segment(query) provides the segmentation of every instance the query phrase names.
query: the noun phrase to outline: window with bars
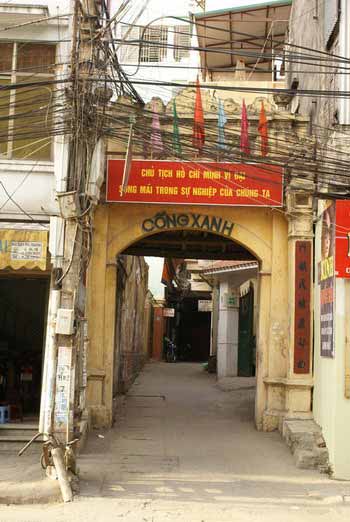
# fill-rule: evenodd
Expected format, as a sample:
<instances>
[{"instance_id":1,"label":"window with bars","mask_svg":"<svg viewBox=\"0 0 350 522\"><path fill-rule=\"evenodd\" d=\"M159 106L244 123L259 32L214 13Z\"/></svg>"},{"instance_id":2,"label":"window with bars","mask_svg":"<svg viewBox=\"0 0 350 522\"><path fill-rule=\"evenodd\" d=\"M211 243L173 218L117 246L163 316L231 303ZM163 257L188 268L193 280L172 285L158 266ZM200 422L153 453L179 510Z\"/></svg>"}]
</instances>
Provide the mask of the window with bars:
<instances>
[{"instance_id":1,"label":"window with bars","mask_svg":"<svg viewBox=\"0 0 350 522\"><path fill-rule=\"evenodd\" d=\"M30 82L34 85L2 91L0 98L0 159L28 159L45 161L51 159L51 135L53 114L52 110L54 93L51 85L41 85L35 86L35 81L40 82L46 79L53 79L54 75L56 56L56 50L55 45L38 43L12 42L0 42L0 85L19 84Z\"/></svg>"},{"instance_id":2,"label":"window with bars","mask_svg":"<svg viewBox=\"0 0 350 522\"><path fill-rule=\"evenodd\" d=\"M163 61L166 57L167 53L168 33L168 27L164 26L150 26L145 31L141 30L142 40L141 54L140 61L143 62L159 62Z\"/></svg>"},{"instance_id":3,"label":"window with bars","mask_svg":"<svg viewBox=\"0 0 350 522\"><path fill-rule=\"evenodd\" d=\"M141 27L127 25L121 26L121 33L120 60L122 64L129 63L137 63L139 59L139 52L140 48L139 39L143 40L140 59L141 62L163 62L171 52L175 61L179 62L183 59L188 58L190 53L189 48L191 44L191 27L188 25L181 25L170 28L166 26L153 26L149 27L145 30ZM168 52L167 46L170 40L172 44L172 34L168 33L174 33L173 43L174 47Z\"/></svg>"},{"instance_id":4,"label":"window with bars","mask_svg":"<svg viewBox=\"0 0 350 522\"><path fill-rule=\"evenodd\" d=\"M191 29L189 25L174 26L174 57L175 61L179 62L183 59L188 58L190 53L189 48L191 44Z\"/></svg>"}]
</instances>

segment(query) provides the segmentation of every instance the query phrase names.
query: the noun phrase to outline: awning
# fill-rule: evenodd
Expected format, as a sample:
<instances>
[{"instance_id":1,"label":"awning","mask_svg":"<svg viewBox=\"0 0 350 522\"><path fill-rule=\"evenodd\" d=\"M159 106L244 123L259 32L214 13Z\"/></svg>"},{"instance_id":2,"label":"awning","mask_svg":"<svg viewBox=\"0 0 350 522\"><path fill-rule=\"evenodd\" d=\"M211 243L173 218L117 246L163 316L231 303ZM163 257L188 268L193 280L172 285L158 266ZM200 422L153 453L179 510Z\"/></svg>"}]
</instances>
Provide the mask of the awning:
<instances>
[{"instance_id":1,"label":"awning","mask_svg":"<svg viewBox=\"0 0 350 522\"><path fill-rule=\"evenodd\" d=\"M47 259L48 225L39 223L31 224L22 223L18 224L8 223L0 223L0 270L10 268L16 270L24 268L27 269L38 269L44 271L46 270Z\"/></svg>"},{"instance_id":2,"label":"awning","mask_svg":"<svg viewBox=\"0 0 350 522\"><path fill-rule=\"evenodd\" d=\"M200 53L202 68L211 71L235 69L238 60L243 61L247 68L269 69L272 60L271 53L282 53L289 21L292 0L268 0L260 5L253 2L248 5L194 14L199 45L203 49Z\"/></svg>"}]
</instances>

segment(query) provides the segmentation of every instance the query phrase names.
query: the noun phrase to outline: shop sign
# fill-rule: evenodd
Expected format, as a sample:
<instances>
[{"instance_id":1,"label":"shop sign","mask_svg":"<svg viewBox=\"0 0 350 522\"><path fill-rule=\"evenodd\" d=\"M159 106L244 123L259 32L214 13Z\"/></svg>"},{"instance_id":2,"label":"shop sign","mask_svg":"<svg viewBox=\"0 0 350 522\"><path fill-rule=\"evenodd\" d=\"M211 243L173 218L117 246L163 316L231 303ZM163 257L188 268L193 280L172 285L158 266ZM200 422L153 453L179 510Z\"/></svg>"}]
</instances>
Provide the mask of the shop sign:
<instances>
[{"instance_id":1,"label":"shop sign","mask_svg":"<svg viewBox=\"0 0 350 522\"><path fill-rule=\"evenodd\" d=\"M296 241L295 250L295 307L294 330L294 373L299 374L306 374L310 372L310 356L311 346L310 342L311 324L311 241Z\"/></svg>"},{"instance_id":2,"label":"shop sign","mask_svg":"<svg viewBox=\"0 0 350 522\"><path fill-rule=\"evenodd\" d=\"M335 243L336 247L335 264L335 269L336 277L341 278L350 278L350 200L338 200L336 203L336 235Z\"/></svg>"},{"instance_id":3,"label":"shop sign","mask_svg":"<svg viewBox=\"0 0 350 522\"><path fill-rule=\"evenodd\" d=\"M318 276L320 288L320 334L321 356L326 357L334 357L334 330L335 282L335 265L334 261L335 231L335 203L331 202L321 215L322 222L321 243L321 261L319 264Z\"/></svg>"},{"instance_id":4,"label":"shop sign","mask_svg":"<svg viewBox=\"0 0 350 522\"><path fill-rule=\"evenodd\" d=\"M0 229L0 269L11 268L16 270L21 268L32 269L37 268L41 270L46 270L47 236L47 231L39 231L20 229Z\"/></svg>"},{"instance_id":5,"label":"shop sign","mask_svg":"<svg viewBox=\"0 0 350 522\"><path fill-rule=\"evenodd\" d=\"M213 308L213 304L211 300L198 300L198 311L201 312L212 312Z\"/></svg>"},{"instance_id":6,"label":"shop sign","mask_svg":"<svg viewBox=\"0 0 350 522\"><path fill-rule=\"evenodd\" d=\"M152 217L145 219L142 223L142 228L143 232L157 232L168 229L182 229L189 228L208 231L230 237L234 228L234 224L231 222L222 218L196 213L185 213L177 214L162 212L164 213L158 213Z\"/></svg>"},{"instance_id":7,"label":"shop sign","mask_svg":"<svg viewBox=\"0 0 350 522\"><path fill-rule=\"evenodd\" d=\"M163 308L163 317L175 317L175 309L173 308Z\"/></svg>"},{"instance_id":8,"label":"shop sign","mask_svg":"<svg viewBox=\"0 0 350 522\"><path fill-rule=\"evenodd\" d=\"M108 163L107 180L107 202L187 204L192 205L256 206L261 207L281 207L283 203L283 171L281 167L264 164L257 165L234 163L201 163L174 161L133 160L127 187L122 189L124 166L124 160L116 159L110 159Z\"/></svg>"}]
</instances>

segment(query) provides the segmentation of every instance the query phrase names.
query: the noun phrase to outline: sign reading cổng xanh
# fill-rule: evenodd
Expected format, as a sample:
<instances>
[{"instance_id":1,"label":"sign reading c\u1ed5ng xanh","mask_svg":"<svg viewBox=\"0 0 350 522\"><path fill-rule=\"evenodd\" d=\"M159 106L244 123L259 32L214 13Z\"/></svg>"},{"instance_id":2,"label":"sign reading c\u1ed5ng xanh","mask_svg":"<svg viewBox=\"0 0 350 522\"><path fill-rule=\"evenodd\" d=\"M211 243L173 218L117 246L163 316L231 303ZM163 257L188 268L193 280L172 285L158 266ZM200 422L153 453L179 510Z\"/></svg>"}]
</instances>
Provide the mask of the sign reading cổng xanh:
<instances>
[{"instance_id":1,"label":"sign reading c\u1ed5ng xanh","mask_svg":"<svg viewBox=\"0 0 350 522\"><path fill-rule=\"evenodd\" d=\"M110 159L108 163L107 184L107 202L145 203L157 203L203 205L249 206L272 207L281 207L283 203L283 173L281 167L264 164L259 165L232 163L199 163L172 161L133 160L127 187L123 193L122 186L124 167L124 160Z\"/></svg>"}]
</instances>

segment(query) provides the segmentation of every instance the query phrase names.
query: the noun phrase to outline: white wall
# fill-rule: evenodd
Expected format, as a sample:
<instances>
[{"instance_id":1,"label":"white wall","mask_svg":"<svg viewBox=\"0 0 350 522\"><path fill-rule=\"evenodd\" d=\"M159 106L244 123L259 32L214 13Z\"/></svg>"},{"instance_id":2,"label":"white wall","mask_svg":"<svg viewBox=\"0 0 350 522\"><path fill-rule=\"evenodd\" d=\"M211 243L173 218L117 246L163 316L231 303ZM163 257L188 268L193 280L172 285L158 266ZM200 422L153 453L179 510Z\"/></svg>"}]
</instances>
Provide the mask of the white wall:
<instances>
[{"instance_id":1,"label":"white wall","mask_svg":"<svg viewBox=\"0 0 350 522\"><path fill-rule=\"evenodd\" d=\"M315 285L315 324L314 381L314 404L313 411L315 421L321 426L324 438L329 452L330 462L334 470L334 478L350 480L350 453L349 449L350 433L350 400L345 398L344 392L345 378L345 351L350 349L349 345L346 345L346 339L350 333L346 331L346 320L349 324L350 317L346 317L346 303L350 301L350 280L336 279L335 358L320 357L320 288L318 284ZM317 282L317 267L321 256L320 243L321 223L318 223L316 232L315 255L315 273Z\"/></svg>"},{"instance_id":2,"label":"white wall","mask_svg":"<svg viewBox=\"0 0 350 522\"><path fill-rule=\"evenodd\" d=\"M136 68L137 58L131 66L122 64L126 73L132 75L131 80L143 80L152 82L161 81L168 81L191 82L195 80L199 71L195 68L200 65L199 55L197 51L191 51L189 57L181 60L181 62L175 62L173 58L173 49L169 48L167 52L167 57L160 63L141 64L139 69L136 73ZM195 3L191 0L177 0L173 2L168 2L156 0L150 0L147 7L141 16L135 20L140 6L142 2L137 3L138 9L133 9L132 12L123 18L123 22L130 23L134 22L140 25L145 25L154 20L160 17L167 17L171 16L188 17L190 12L199 11L198 6L194 8ZM159 96L166 104L171 98L175 89L169 87L165 87L152 85L148 86L135 86L142 97L147 102L154 96ZM168 43L172 44L173 33L173 25L186 25L186 22L169 18L164 18L153 23L169 27L169 36ZM196 36L193 35L192 42L192 46L197 44ZM119 38L121 34L121 27L117 27L117 37ZM163 67L166 65L171 66L171 68Z\"/></svg>"},{"instance_id":3,"label":"white wall","mask_svg":"<svg viewBox=\"0 0 350 522\"><path fill-rule=\"evenodd\" d=\"M3 158L0 161L0 178L3 184L0 188L0 197L1 219L6 220L10 219L25 220L31 219L47 221L51 215L57 214L58 208L55 198L55 178L54 165L52 161L14 160ZM12 22L8 21L6 9L3 5L0 14L0 38L11 41L19 40L56 42L69 39L69 32L71 17L66 17L62 19L10 29L5 32L1 32L1 26L9 27L15 24L15 18L11 18ZM30 9L27 11L19 6L27 5L31 7L40 6L49 6L49 16L60 14L69 15L71 0L40 0L36 2L32 0L13 0L8 3L10 8L18 6L20 13L30 13ZM68 62L70 58L70 43L65 41L57 45L56 61L60 63ZM23 23L27 20L32 20L37 17L33 15L29 18L18 14L18 23ZM11 194L14 201L9 198L5 191ZM55 143L55 152L59 149ZM59 137L55 141L61 141Z\"/></svg>"},{"instance_id":4,"label":"white wall","mask_svg":"<svg viewBox=\"0 0 350 522\"><path fill-rule=\"evenodd\" d=\"M165 286L161 282L164 260L163 258L153 257L144 257L149 267L148 287L155 299L164 299L164 292Z\"/></svg>"}]
</instances>

